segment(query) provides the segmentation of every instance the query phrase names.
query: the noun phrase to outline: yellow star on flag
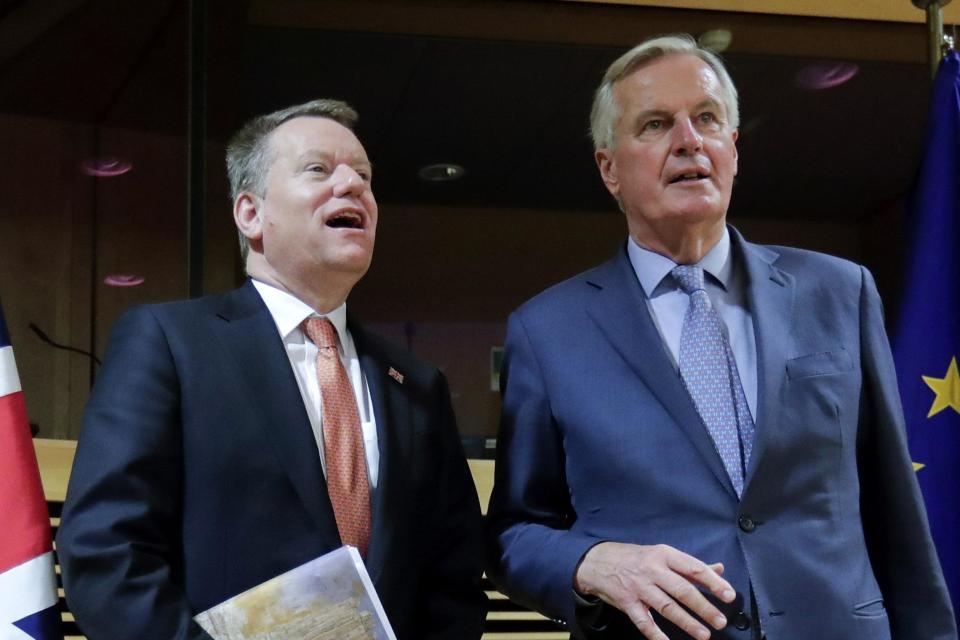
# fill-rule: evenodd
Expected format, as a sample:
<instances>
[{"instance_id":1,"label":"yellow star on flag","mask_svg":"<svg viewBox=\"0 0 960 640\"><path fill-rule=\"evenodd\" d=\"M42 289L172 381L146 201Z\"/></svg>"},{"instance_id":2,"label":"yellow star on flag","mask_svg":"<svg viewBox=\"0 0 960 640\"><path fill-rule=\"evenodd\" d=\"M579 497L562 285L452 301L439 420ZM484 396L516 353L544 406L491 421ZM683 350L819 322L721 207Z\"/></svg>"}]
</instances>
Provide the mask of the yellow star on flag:
<instances>
[{"instance_id":1,"label":"yellow star on flag","mask_svg":"<svg viewBox=\"0 0 960 640\"><path fill-rule=\"evenodd\" d=\"M913 470L916 472L927 466L921 463L913 462Z\"/></svg>"},{"instance_id":2,"label":"yellow star on flag","mask_svg":"<svg viewBox=\"0 0 960 640\"><path fill-rule=\"evenodd\" d=\"M925 383L937 394L927 416L929 418L949 407L960 415L960 376L957 364L956 357L953 357L944 378L936 378L928 376L921 376Z\"/></svg>"}]
</instances>

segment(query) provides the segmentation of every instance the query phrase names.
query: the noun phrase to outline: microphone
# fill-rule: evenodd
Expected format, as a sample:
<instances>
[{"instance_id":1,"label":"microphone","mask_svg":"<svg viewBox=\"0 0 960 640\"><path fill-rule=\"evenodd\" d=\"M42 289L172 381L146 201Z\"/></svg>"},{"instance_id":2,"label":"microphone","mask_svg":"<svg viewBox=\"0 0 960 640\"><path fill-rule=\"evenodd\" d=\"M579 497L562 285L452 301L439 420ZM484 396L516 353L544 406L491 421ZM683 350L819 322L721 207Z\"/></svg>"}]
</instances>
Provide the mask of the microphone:
<instances>
[{"instance_id":1,"label":"microphone","mask_svg":"<svg viewBox=\"0 0 960 640\"><path fill-rule=\"evenodd\" d=\"M69 351L81 354L90 358L98 365L102 364L99 358L92 353L72 346L61 344L53 340L42 330L35 324L31 322L28 326L38 337L43 342L58 349Z\"/></svg>"}]
</instances>

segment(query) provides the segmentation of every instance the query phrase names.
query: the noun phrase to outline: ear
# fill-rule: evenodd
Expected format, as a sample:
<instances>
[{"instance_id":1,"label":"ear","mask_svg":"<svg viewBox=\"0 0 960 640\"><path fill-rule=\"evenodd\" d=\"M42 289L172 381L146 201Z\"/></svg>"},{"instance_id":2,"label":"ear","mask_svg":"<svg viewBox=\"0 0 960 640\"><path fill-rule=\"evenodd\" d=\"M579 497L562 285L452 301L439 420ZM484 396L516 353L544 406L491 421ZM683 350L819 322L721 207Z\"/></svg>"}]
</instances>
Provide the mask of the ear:
<instances>
[{"instance_id":1,"label":"ear","mask_svg":"<svg viewBox=\"0 0 960 640\"><path fill-rule=\"evenodd\" d=\"M604 148L595 150L595 159L603 181L606 187L613 197L617 200L620 188L618 172L616 161L611 150Z\"/></svg>"},{"instance_id":2,"label":"ear","mask_svg":"<svg viewBox=\"0 0 960 640\"><path fill-rule=\"evenodd\" d=\"M739 136L739 130L735 129L732 133L733 148L734 158L734 176L736 176L738 172L738 151L737 144Z\"/></svg>"},{"instance_id":3,"label":"ear","mask_svg":"<svg viewBox=\"0 0 960 640\"><path fill-rule=\"evenodd\" d=\"M243 192L234 200L233 213L235 224L241 234L253 242L261 240L263 235L262 202L260 198L248 192Z\"/></svg>"}]
</instances>

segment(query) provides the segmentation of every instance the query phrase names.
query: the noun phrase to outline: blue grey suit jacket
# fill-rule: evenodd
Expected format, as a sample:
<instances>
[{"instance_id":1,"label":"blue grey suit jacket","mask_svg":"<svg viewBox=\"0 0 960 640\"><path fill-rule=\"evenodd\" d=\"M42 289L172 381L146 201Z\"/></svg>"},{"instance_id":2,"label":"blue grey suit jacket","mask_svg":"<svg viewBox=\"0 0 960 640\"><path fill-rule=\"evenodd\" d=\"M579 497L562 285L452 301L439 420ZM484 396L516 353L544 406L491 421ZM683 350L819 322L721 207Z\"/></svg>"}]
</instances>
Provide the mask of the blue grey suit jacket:
<instances>
[{"instance_id":1,"label":"blue grey suit jacket","mask_svg":"<svg viewBox=\"0 0 960 640\"><path fill-rule=\"evenodd\" d=\"M725 563L724 577L748 600L752 585L763 630L770 640L945 640L957 638L951 609L907 449L895 375L874 280L864 268L843 260L803 250L749 244L732 228L734 258L745 272L758 353L758 399L756 439L740 501L653 322L624 247L612 261L549 289L520 307L509 320L503 383L503 409L495 485L488 521L488 575L516 600L569 623L577 636L635 637L628 620L617 612L593 624L578 617L571 581L583 553L600 541L671 545L704 561ZM752 631L729 626L716 638L750 638ZM673 639L688 636L670 627Z\"/></svg>"},{"instance_id":2,"label":"blue grey suit jacket","mask_svg":"<svg viewBox=\"0 0 960 640\"><path fill-rule=\"evenodd\" d=\"M272 317L250 282L223 296L132 308L116 322L86 413L57 541L68 602L82 630L93 640L210 638L190 619L194 614L341 545L313 434L294 375ZM366 332L351 318L349 322L372 398L380 449L379 483L372 495L372 531L366 566L399 638L480 638L486 602L481 587L479 502L463 455L444 377L435 369ZM391 367L403 375L402 383L388 374Z\"/></svg>"}]
</instances>

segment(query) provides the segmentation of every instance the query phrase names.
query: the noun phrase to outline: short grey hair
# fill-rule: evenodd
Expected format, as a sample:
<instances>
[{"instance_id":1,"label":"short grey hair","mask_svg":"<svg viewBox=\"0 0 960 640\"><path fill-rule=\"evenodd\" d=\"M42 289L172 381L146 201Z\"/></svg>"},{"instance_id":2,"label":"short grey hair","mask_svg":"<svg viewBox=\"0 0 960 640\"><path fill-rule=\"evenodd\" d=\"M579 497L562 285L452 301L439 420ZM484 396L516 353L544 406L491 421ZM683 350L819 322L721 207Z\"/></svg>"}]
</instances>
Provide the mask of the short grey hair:
<instances>
[{"instance_id":1,"label":"short grey hair","mask_svg":"<svg viewBox=\"0 0 960 640\"><path fill-rule=\"evenodd\" d=\"M723 103L731 128L736 129L739 125L739 111L737 90L720 57L714 52L699 46L693 37L687 34L679 34L658 37L647 40L622 55L609 66L600 85L595 94L590 116L591 135L595 149L613 149L615 144L614 130L622 114L622 110L614 95L614 86L642 66L671 54L690 54L701 58L715 73L721 86Z\"/></svg>"},{"instance_id":2,"label":"short grey hair","mask_svg":"<svg viewBox=\"0 0 960 640\"><path fill-rule=\"evenodd\" d=\"M332 120L353 131L358 119L358 113L346 102L332 99L316 99L308 102L292 106L264 115L258 116L246 122L231 138L226 149L226 163L231 193L231 200L235 201L243 193L251 193L261 198L266 195L266 178L274 158L270 142L273 131L282 124L297 117L320 117ZM249 240L240 232L241 259L245 263L249 251Z\"/></svg>"}]
</instances>

